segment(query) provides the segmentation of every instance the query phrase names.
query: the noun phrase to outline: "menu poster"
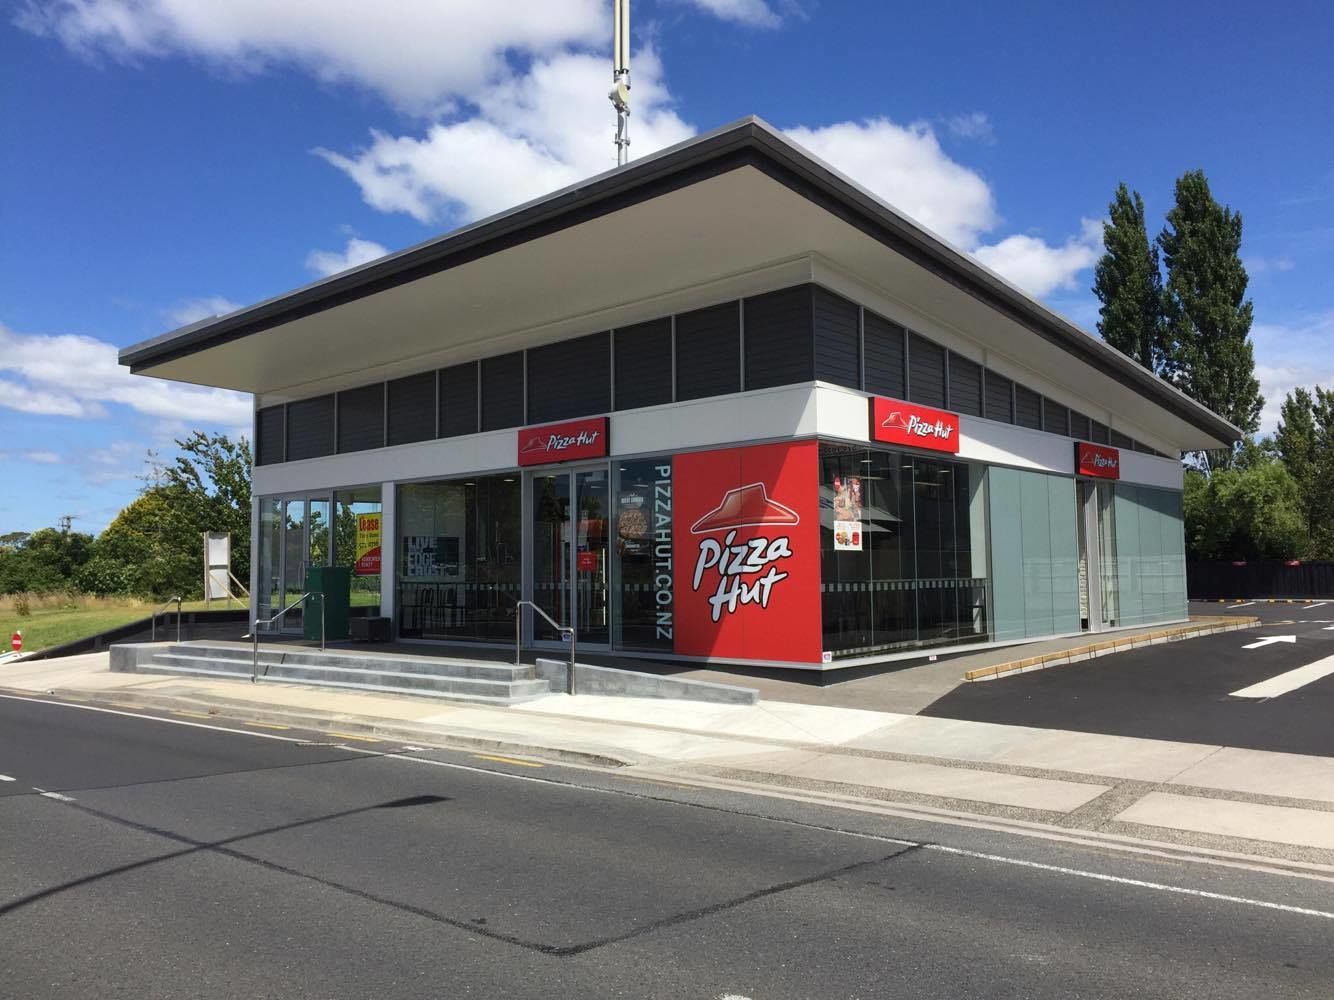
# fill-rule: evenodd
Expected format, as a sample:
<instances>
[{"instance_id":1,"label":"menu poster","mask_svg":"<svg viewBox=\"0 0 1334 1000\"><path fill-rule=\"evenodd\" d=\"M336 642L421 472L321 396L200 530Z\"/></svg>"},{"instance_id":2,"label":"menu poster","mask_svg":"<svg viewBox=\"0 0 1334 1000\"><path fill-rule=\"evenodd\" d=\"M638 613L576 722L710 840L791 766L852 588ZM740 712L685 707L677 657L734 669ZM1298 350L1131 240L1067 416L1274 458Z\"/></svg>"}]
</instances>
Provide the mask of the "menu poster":
<instances>
[{"instance_id":1,"label":"menu poster","mask_svg":"<svg viewBox=\"0 0 1334 1000\"><path fill-rule=\"evenodd\" d=\"M836 475L833 480L834 495L832 504L834 515L834 547L836 551L863 551L863 532L861 519L862 507L862 483L860 477L842 477Z\"/></svg>"},{"instance_id":2,"label":"menu poster","mask_svg":"<svg viewBox=\"0 0 1334 1000\"><path fill-rule=\"evenodd\" d=\"M851 521L835 520L834 525L834 547L836 551L861 551L863 547L861 521Z\"/></svg>"}]
</instances>

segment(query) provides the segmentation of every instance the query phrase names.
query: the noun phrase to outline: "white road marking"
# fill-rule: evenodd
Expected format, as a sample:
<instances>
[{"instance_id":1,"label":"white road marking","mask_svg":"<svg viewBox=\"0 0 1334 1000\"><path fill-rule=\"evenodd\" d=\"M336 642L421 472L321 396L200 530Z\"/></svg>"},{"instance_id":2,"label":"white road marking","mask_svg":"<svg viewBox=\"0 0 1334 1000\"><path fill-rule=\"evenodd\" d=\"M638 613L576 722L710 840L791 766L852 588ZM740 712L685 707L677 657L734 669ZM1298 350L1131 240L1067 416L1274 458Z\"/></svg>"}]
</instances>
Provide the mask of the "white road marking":
<instances>
[{"instance_id":1,"label":"white road marking","mask_svg":"<svg viewBox=\"0 0 1334 1000\"><path fill-rule=\"evenodd\" d=\"M16 779L6 774L0 774L0 782L12 782Z\"/></svg>"},{"instance_id":2,"label":"white road marking","mask_svg":"<svg viewBox=\"0 0 1334 1000\"><path fill-rule=\"evenodd\" d=\"M1251 601L1249 602L1235 604L1230 606L1230 609L1252 606L1257 602Z\"/></svg>"},{"instance_id":3,"label":"white road marking","mask_svg":"<svg viewBox=\"0 0 1334 1000\"><path fill-rule=\"evenodd\" d=\"M1263 699L1276 697L1298 689L1334 673L1334 655L1297 668L1231 693L1232 697Z\"/></svg>"},{"instance_id":4,"label":"white road marking","mask_svg":"<svg viewBox=\"0 0 1334 1000\"><path fill-rule=\"evenodd\" d=\"M1334 920L1334 912L1325 911L1244 897L1234 896L1207 891L1046 864L1027 860L994 855L936 844L925 844L923 849L1077 877L1153 890L1185 895Z\"/></svg>"},{"instance_id":5,"label":"white road marking","mask_svg":"<svg viewBox=\"0 0 1334 1000\"><path fill-rule=\"evenodd\" d=\"M1334 912L1206 891L1089 871L1044 864L1023 859L972 851L940 844L910 841L898 838L819 827L830 833L943 853L1111 883L1333 920ZM641 797L638 793L565 782L552 778L517 774L426 758L347 746L348 751L370 756L481 773L507 780L567 786L586 792ZM289 742L304 742L296 738L163 718L63 702L0 694L3 699L35 702L79 710L87 710L176 725L220 731L245 736ZM801 826L809 825L769 817L769 821ZM66 799L57 793L43 793L51 797Z\"/></svg>"},{"instance_id":6,"label":"white road marking","mask_svg":"<svg viewBox=\"0 0 1334 1000\"><path fill-rule=\"evenodd\" d=\"M1254 649L1264 647L1276 643L1296 643L1296 635L1269 636L1252 643L1244 645L1242 649Z\"/></svg>"},{"instance_id":7,"label":"white road marking","mask_svg":"<svg viewBox=\"0 0 1334 1000\"><path fill-rule=\"evenodd\" d=\"M1328 605L1331 602L1325 601L1314 603L1314 604L1307 605L1306 610L1311 610Z\"/></svg>"},{"instance_id":8,"label":"white road marking","mask_svg":"<svg viewBox=\"0 0 1334 1000\"><path fill-rule=\"evenodd\" d=\"M43 790L34 786L34 790L38 792L40 796L62 802L74 802L75 799L56 792L52 792Z\"/></svg>"}]
</instances>

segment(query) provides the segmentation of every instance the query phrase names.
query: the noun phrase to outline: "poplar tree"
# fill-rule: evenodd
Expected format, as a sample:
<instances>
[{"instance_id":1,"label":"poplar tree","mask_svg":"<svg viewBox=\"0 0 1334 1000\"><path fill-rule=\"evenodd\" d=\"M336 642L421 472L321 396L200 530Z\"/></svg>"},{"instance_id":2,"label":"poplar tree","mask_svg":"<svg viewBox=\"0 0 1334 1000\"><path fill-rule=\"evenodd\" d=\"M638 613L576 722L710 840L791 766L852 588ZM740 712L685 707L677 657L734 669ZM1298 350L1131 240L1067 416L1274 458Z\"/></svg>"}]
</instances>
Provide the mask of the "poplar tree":
<instances>
[{"instance_id":1,"label":"poplar tree","mask_svg":"<svg viewBox=\"0 0 1334 1000\"><path fill-rule=\"evenodd\" d=\"M1104 253L1096 266L1093 290L1102 303L1098 328L1105 341L1151 371L1159 371L1164 365L1161 287L1158 247L1148 239L1143 200L1138 192L1130 192L1123 181L1109 206L1109 220L1103 223Z\"/></svg>"},{"instance_id":2,"label":"poplar tree","mask_svg":"<svg viewBox=\"0 0 1334 1000\"><path fill-rule=\"evenodd\" d=\"M1317 450L1317 430L1313 396L1306 388L1298 387L1287 394L1281 407L1279 423L1272 442L1273 447L1296 483L1301 496L1308 536L1315 533L1315 483L1319 462Z\"/></svg>"},{"instance_id":3,"label":"poplar tree","mask_svg":"<svg viewBox=\"0 0 1334 1000\"><path fill-rule=\"evenodd\" d=\"M1240 257L1242 216L1215 201L1202 170L1185 173L1176 183L1174 205L1167 216L1167 224L1157 239L1167 274L1162 297L1168 362L1163 373L1185 392L1250 435L1257 430L1263 401L1254 372L1254 356L1249 334L1253 316L1253 304L1246 296L1248 278ZM1230 455L1205 456L1206 464L1228 464Z\"/></svg>"}]
</instances>

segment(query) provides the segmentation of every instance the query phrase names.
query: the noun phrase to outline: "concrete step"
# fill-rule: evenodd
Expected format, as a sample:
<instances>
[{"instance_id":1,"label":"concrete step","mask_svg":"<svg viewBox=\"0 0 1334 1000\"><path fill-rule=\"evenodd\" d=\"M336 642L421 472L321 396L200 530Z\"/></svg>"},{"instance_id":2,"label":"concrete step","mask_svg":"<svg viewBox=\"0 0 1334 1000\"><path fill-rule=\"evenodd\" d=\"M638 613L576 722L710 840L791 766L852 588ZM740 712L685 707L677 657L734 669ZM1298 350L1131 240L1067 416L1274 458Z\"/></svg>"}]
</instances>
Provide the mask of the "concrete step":
<instances>
[{"instance_id":1,"label":"concrete step","mask_svg":"<svg viewBox=\"0 0 1334 1000\"><path fill-rule=\"evenodd\" d=\"M260 664L280 664L315 668L329 667L370 669L386 673L402 672L498 681L532 680L536 676L533 664L516 665L502 662L370 652L331 650L312 650L299 647L260 646ZM198 644L173 644L165 651L169 654L203 660L227 660L242 659L252 663L253 652L240 646L214 646Z\"/></svg>"},{"instance_id":2,"label":"concrete step","mask_svg":"<svg viewBox=\"0 0 1334 1000\"><path fill-rule=\"evenodd\" d=\"M548 682L531 677L500 680L433 673L415 673L405 669L381 670L365 666L308 666L261 658L260 675L262 680L429 696L495 704L511 704L546 695L551 690ZM251 678L253 661L249 658L216 656L198 657L176 653L158 653L140 668L145 671L217 677Z\"/></svg>"}]
</instances>

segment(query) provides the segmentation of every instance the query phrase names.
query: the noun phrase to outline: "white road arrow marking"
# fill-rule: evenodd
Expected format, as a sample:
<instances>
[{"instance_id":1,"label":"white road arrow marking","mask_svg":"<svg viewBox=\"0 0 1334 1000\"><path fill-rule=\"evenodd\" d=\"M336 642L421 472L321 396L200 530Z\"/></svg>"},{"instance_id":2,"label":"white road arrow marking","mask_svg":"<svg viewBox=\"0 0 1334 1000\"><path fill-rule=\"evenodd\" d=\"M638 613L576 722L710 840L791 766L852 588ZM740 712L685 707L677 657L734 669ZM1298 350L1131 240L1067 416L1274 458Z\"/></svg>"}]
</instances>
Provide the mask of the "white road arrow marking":
<instances>
[{"instance_id":1,"label":"white road arrow marking","mask_svg":"<svg viewBox=\"0 0 1334 1000\"><path fill-rule=\"evenodd\" d=\"M1334 674L1334 655L1286 672L1266 680L1231 693L1232 697L1252 698L1259 699L1270 698L1285 694L1328 676Z\"/></svg>"},{"instance_id":2,"label":"white road arrow marking","mask_svg":"<svg viewBox=\"0 0 1334 1000\"><path fill-rule=\"evenodd\" d=\"M1243 646L1244 649L1253 649L1262 647L1277 643L1296 643L1296 635L1282 635L1280 636L1267 637Z\"/></svg>"}]
</instances>

